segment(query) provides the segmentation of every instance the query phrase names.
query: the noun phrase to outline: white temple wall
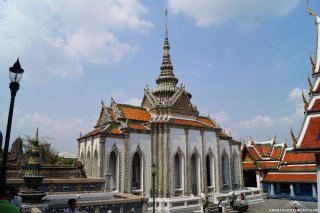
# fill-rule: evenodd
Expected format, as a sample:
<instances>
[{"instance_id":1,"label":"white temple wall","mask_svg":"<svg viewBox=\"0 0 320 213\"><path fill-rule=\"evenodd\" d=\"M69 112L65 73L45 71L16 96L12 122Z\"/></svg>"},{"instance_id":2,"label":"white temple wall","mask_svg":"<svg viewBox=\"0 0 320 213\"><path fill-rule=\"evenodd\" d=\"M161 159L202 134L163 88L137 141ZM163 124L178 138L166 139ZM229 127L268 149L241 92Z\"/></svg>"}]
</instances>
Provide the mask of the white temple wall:
<instances>
[{"instance_id":1,"label":"white temple wall","mask_svg":"<svg viewBox=\"0 0 320 213\"><path fill-rule=\"evenodd\" d=\"M210 148L211 149L214 155L215 152L216 154L217 146L217 140L216 133L214 132L204 131L204 147L205 145L204 149L206 154Z\"/></svg>"},{"instance_id":2,"label":"white temple wall","mask_svg":"<svg viewBox=\"0 0 320 213\"><path fill-rule=\"evenodd\" d=\"M188 137L189 153L187 154L191 155L194 149L195 147L201 156L202 154L202 150L201 135L199 130L189 130L188 133Z\"/></svg>"}]
</instances>

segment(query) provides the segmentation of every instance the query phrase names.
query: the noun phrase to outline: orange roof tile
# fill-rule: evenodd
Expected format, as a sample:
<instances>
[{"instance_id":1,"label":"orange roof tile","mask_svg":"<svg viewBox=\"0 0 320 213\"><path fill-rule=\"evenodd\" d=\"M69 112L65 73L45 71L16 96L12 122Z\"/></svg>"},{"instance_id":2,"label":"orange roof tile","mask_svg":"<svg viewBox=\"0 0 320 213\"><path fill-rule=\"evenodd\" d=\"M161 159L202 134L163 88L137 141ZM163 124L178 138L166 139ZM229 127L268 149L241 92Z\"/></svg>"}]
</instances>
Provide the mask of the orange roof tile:
<instances>
[{"instance_id":1,"label":"orange roof tile","mask_svg":"<svg viewBox=\"0 0 320 213\"><path fill-rule=\"evenodd\" d=\"M115 134L120 134L123 132L117 127L112 128L109 132Z\"/></svg>"},{"instance_id":2,"label":"orange roof tile","mask_svg":"<svg viewBox=\"0 0 320 213\"><path fill-rule=\"evenodd\" d=\"M111 116L114 122L116 122L117 121L116 116L114 110L110 110L111 112Z\"/></svg>"},{"instance_id":3,"label":"orange roof tile","mask_svg":"<svg viewBox=\"0 0 320 213\"><path fill-rule=\"evenodd\" d=\"M316 99L311 109L311 111L313 111L320 110L320 99Z\"/></svg>"},{"instance_id":4,"label":"orange roof tile","mask_svg":"<svg viewBox=\"0 0 320 213\"><path fill-rule=\"evenodd\" d=\"M300 149L319 149L320 147L320 141L317 139L318 137L319 132L320 128L320 117L312 117L309 122L307 128L300 146Z\"/></svg>"},{"instance_id":5,"label":"orange roof tile","mask_svg":"<svg viewBox=\"0 0 320 213\"><path fill-rule=\"evenodd\" d=\"M278 147L274 146L274 148L270 156L270 159L279 159L280 158L281 150L282 152L282 147L276 146Z\"/></svg>"},{"instance_id":6,"label":"orange roof tile","mask_svg":"<svg viewBox=\"0 0 320 213\"><path fill-rule=\"evenodd\" d=\"M317 168L316 165L302 165L288 166L284 165L282 166L281 166L279 170L282 171L316 171Z\"/></svg>"},{"instance_id":7,"label":"orange roof tile","mask_svg":"<svg viewBox=\"0 0 320 213\"><path fill-rule=\"evenodd\" d=\"M189 126L204 127L208 127L208 126L197 121L184 120L180 119L175 119L174 122L176 124Z\"/></svg>"},{"instance_id":8,"label":"orange roof tile","mask_svg":"<svg viewBox=\"0 0 320 213\"><path fill-rule=\"evenodd\" d=\"M261 159L261 158L256 150L253 146L248 146L248 150L250 154L254 160L258 160Z\"/></svg>"},{"instance_id":9,"label":"orange roof tile","mask_svg":"<svg viewBox=\"0 0 320 213\"><path fill-rule=\"evenodd\" d=\"M209 119L211 118L203 117L197 117L197 120L210 126L215 127L215 124Z\"/></svg>"},{"instance_id":10,"label":"orange roof tile","mask_svg":"<svg viewBox=\"0 0 320 213\"><path fill-rule=\"evenodd\" d=\"M255 163L251 162L243 162L242 166L244 170L245 169L257 169L257 165L256 167Z\"/></svg>"},{"instance_id":11,"label":"orange roof tile","mask_svg":"<svg viewBox=\"0 0 320 213\"><path fill-rule=\"evenodd\" d=\"M132 129L141 130L149 130L147 127L141 124L135 124L137 123L133 124L128 124L128 127Z\"/></svg>"},{"instance_id":12,"label":"orange roof tile","mask_svg":"<svg viewBox=\"0 0 320 213\"><path fill-rule=\"evenodd\" d=\"M144 108L128 105L122 105L118 104L119 107L122 111L124 115L127 119L143 121L149 121L151 117L151 114Z\"/></svg>"},{"instance_id":13,"label":"orange roof tile","mask_svg":"<svg viewBox=\"0 0 320 213\"><path fill-rule=\"evenodd\" d=\"M256 149L257 149L262 157L268 157L270 154L271 148L272 148L270 144L255 144Z\"/></svg>"},{"instance_id":14,"label":"orange roof tile","mask_svg":"<svg viewBox=\"0 0 320 213\"><path fill-rule=\"evenodd\" d=\"M98 129L100 128L96 129L88 133L82 137L80 138L91 137L89 136L94 136L100 133L100 129Z\"/></svg>"},{"instance_id":15,"label":"orange roof tile","mask_svg":"<svg viewBox=\"0 0 320 213\"><path fill-rule=\"evenodd\" d=\"M255 162L257 163L259 168L262 169L272 169L277 168L278 162L261 161L257 161L259 162Z\"/></svg>"},{"instance_id":16,"label":"orange roof tile","mask_svg":"<svg viewBox=\"0 0 320 213\"><path fill-rule=\"evenodd\" d=\"M273 169L277 168L278 164L278 162L262 161L257 161L257 163L260 169Z\"/></svg>"},{"instance_id":17,"label":"orange roof tile","mask_svg":"<svg viewBox=\"0 0 320 213\"><path fill-rule=\"evenodd\" d=\"M299 163L313 163L315 162L315 158L314 153L295 153L291 151L293 150L285 150L284 156L282 162L287 163L294 163L292 164Z\"/></svg>"},{"instance_id":18,"label":"orange roof tile","mask_svg":"<svg viewBox=\"0 0 320 213\"><path fill-rule=\"evenodd\" d=\"M269 173L265 175L262 181L263 182L305 182L303 183L308 182L316 183L317 179L317 175L314 173L303 173L299 174L295 173Z\"/></svg>"}]
</instances>

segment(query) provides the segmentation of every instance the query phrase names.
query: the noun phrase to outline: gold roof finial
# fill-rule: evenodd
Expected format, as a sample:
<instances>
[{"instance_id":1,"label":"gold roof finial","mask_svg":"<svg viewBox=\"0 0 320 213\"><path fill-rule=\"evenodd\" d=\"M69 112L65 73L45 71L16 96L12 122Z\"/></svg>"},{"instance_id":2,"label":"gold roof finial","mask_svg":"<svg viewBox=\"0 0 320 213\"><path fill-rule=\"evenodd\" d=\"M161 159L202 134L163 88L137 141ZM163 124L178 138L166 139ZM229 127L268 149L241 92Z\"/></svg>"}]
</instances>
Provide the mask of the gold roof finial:
<instances>
[{"instance_id":1,"label":"gold roof finial","mask_svg":"<svg viewBox=\"0 0 320 213\"><path fill-rule=\"evenodd\" d=\"M293 143L293 147L296 148L297 141L295 136L294 135L292 128L291 126L290 132L291 130L291 135Z\"/></svg>"},{"instance_id":2,"label":"gold roof finial","mask_svg":"<svg viewBox=\"0 0 320 213\"><path fill-rule=\"evenodd\" d=\"M306 7L308 11L309 15L313 15L315 19L315 23L317 20L317 14L312 11L309 7L308 5L309 1L310 0L307 0L306 5Z\"/></svg>"},{"instance_id":3,"label":"gold roof finial","mask_svg":"<svg viewBox=\"0 0 320 213\"><path fill-rule=\"evenodd\" d=\"M304 95L304 93L302 90L302 98L304 103L304 107L305 111L306 111L308 107L308 103Z\"/></svg>"},{"instance_id":4,"label":"gold roof finial","mask_svg":"<svg viewBox=\"0 0 320 213\"><path fill-rule=\"evenodd\" d=\"M313 89L313 85L310 79L309 75L308 73L308 77L307 75L309 85L310 93L312 93Z\"/></svg>"},{"instance_id":5,"label":"gold roof finial","mask_svg":"<svg viewBox=\"0 0 320 213\"><path fill-rule=\"evenodd\" d=\"M312 66L312 73L315 73L315 67L316 69L314 61L312 57L311 52L309 57L310 61L310 62Z\"/></svg>"}]
</instances>

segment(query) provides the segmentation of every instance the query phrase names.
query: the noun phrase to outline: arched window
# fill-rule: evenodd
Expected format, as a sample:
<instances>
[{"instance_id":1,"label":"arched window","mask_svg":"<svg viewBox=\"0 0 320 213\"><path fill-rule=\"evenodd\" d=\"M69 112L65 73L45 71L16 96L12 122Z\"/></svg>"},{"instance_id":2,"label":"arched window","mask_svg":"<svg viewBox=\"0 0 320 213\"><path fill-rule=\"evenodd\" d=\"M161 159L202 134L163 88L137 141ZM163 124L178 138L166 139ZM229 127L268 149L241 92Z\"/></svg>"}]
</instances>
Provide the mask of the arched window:
<instances>
[{"instance_id":1,"label":"arched window","mask_svg":"<svg viewBox=\"0 0 320 213\"><path fill-rule=\"evenodd\" d=\"M117 155L113 150L110 154L109 159L109 171L111 175L110 183L110 187L112 191L117 191L118 189L118 184L119 168L119 164Z\"/></svg>"},{"instance_id":2,"label":"arched window","mask_svg":"<svg viewBox=\"0 0 320 213\"><path fill-rule=\"evenodd\" d=\"M222 167L223 181L223 185L228 185L230 184L229 179L229 158L226 152L224 150L222 157Z\"/></svg>"},{"instance_id":3,"label":"arched window","mask_svg":"<svg viewBox=\"0 0 320 213\"><path fill-rule=\"evenodd\" d=\"M214 186L214 159L212 154L208 154L206 157L206 172L207 182L207 186Z\"/></svg>"},{"instance_id":4,"label":"arched window","mask_svg":"<svg viewBox=\"0 0 320 213\"><path fill-rule=\"evenodd\" d=\"M137 152L133 155L132 164L132 179L131 177L132 185L132 190L140 190L142 185L142 176L143 178L142 171L142 160L138 152Z\"/></svg>"},{"instance_id":5,"label":"arched window","mask_svg":"<svg viewBox=\"0 0 320 213\"><path fill-rule=\"evenodd\" d=\"M200 167L199 156L196 152L192 154L191 159L191 183L192 193L193 195L198 196L200 193Z\"/></svg>"},{"instance_id":6,"label":"arched window","mask_svg":"<svg viewBox=\"0 0 320 213\"><path fill-rule=\"evenodd\" d=\"M175 184L175 188L177 189L181 189L182 187L182 183L183 183L182 179L183 175L183 166L182 162L183 164L181 153L176 152L178 153L175 154L174 161L174 168Z\"/></svg>"}]
</instances>

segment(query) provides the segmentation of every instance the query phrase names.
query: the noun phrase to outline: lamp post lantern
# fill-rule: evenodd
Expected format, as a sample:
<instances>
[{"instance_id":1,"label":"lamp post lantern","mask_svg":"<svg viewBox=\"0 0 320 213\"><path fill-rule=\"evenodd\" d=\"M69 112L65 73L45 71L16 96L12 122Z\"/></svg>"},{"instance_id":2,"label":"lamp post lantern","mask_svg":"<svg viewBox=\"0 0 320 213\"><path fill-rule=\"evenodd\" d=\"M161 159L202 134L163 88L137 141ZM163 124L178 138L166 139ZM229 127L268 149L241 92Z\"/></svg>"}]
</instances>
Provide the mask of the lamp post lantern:
<instances>
[{"instance_id":1,"label":"lamp post lantern","mask_svg":"<svg viewBox=\"0 0 320 213\"><path fill-rule=\"evenodd\" d=\"M155 182L156 170L156 166L154 162L153 161L152 168L152 188L153 204L153 213L155 213Z\"/></svg>"},{"instance_id":2,"label":"lamp post lantern","mask_svg":"<svg viewBox=\"0 0 320 213\"><path fill-rule=\"evenodd\" d=\"M9 68L9 77L11 82L9 86L9 87L11 91L11 98L9 111L7 125L5 140L3 155L2 164L1 163L0 182L0 186L5 186L6 184L6 168L7 164L8 152L10 137L11 129L14 104L16 94L20 87L19 83L21 79L24 72L24 70L22 69L18 58L17 60L13 66Z\"/></svg>"}]
</instances>

